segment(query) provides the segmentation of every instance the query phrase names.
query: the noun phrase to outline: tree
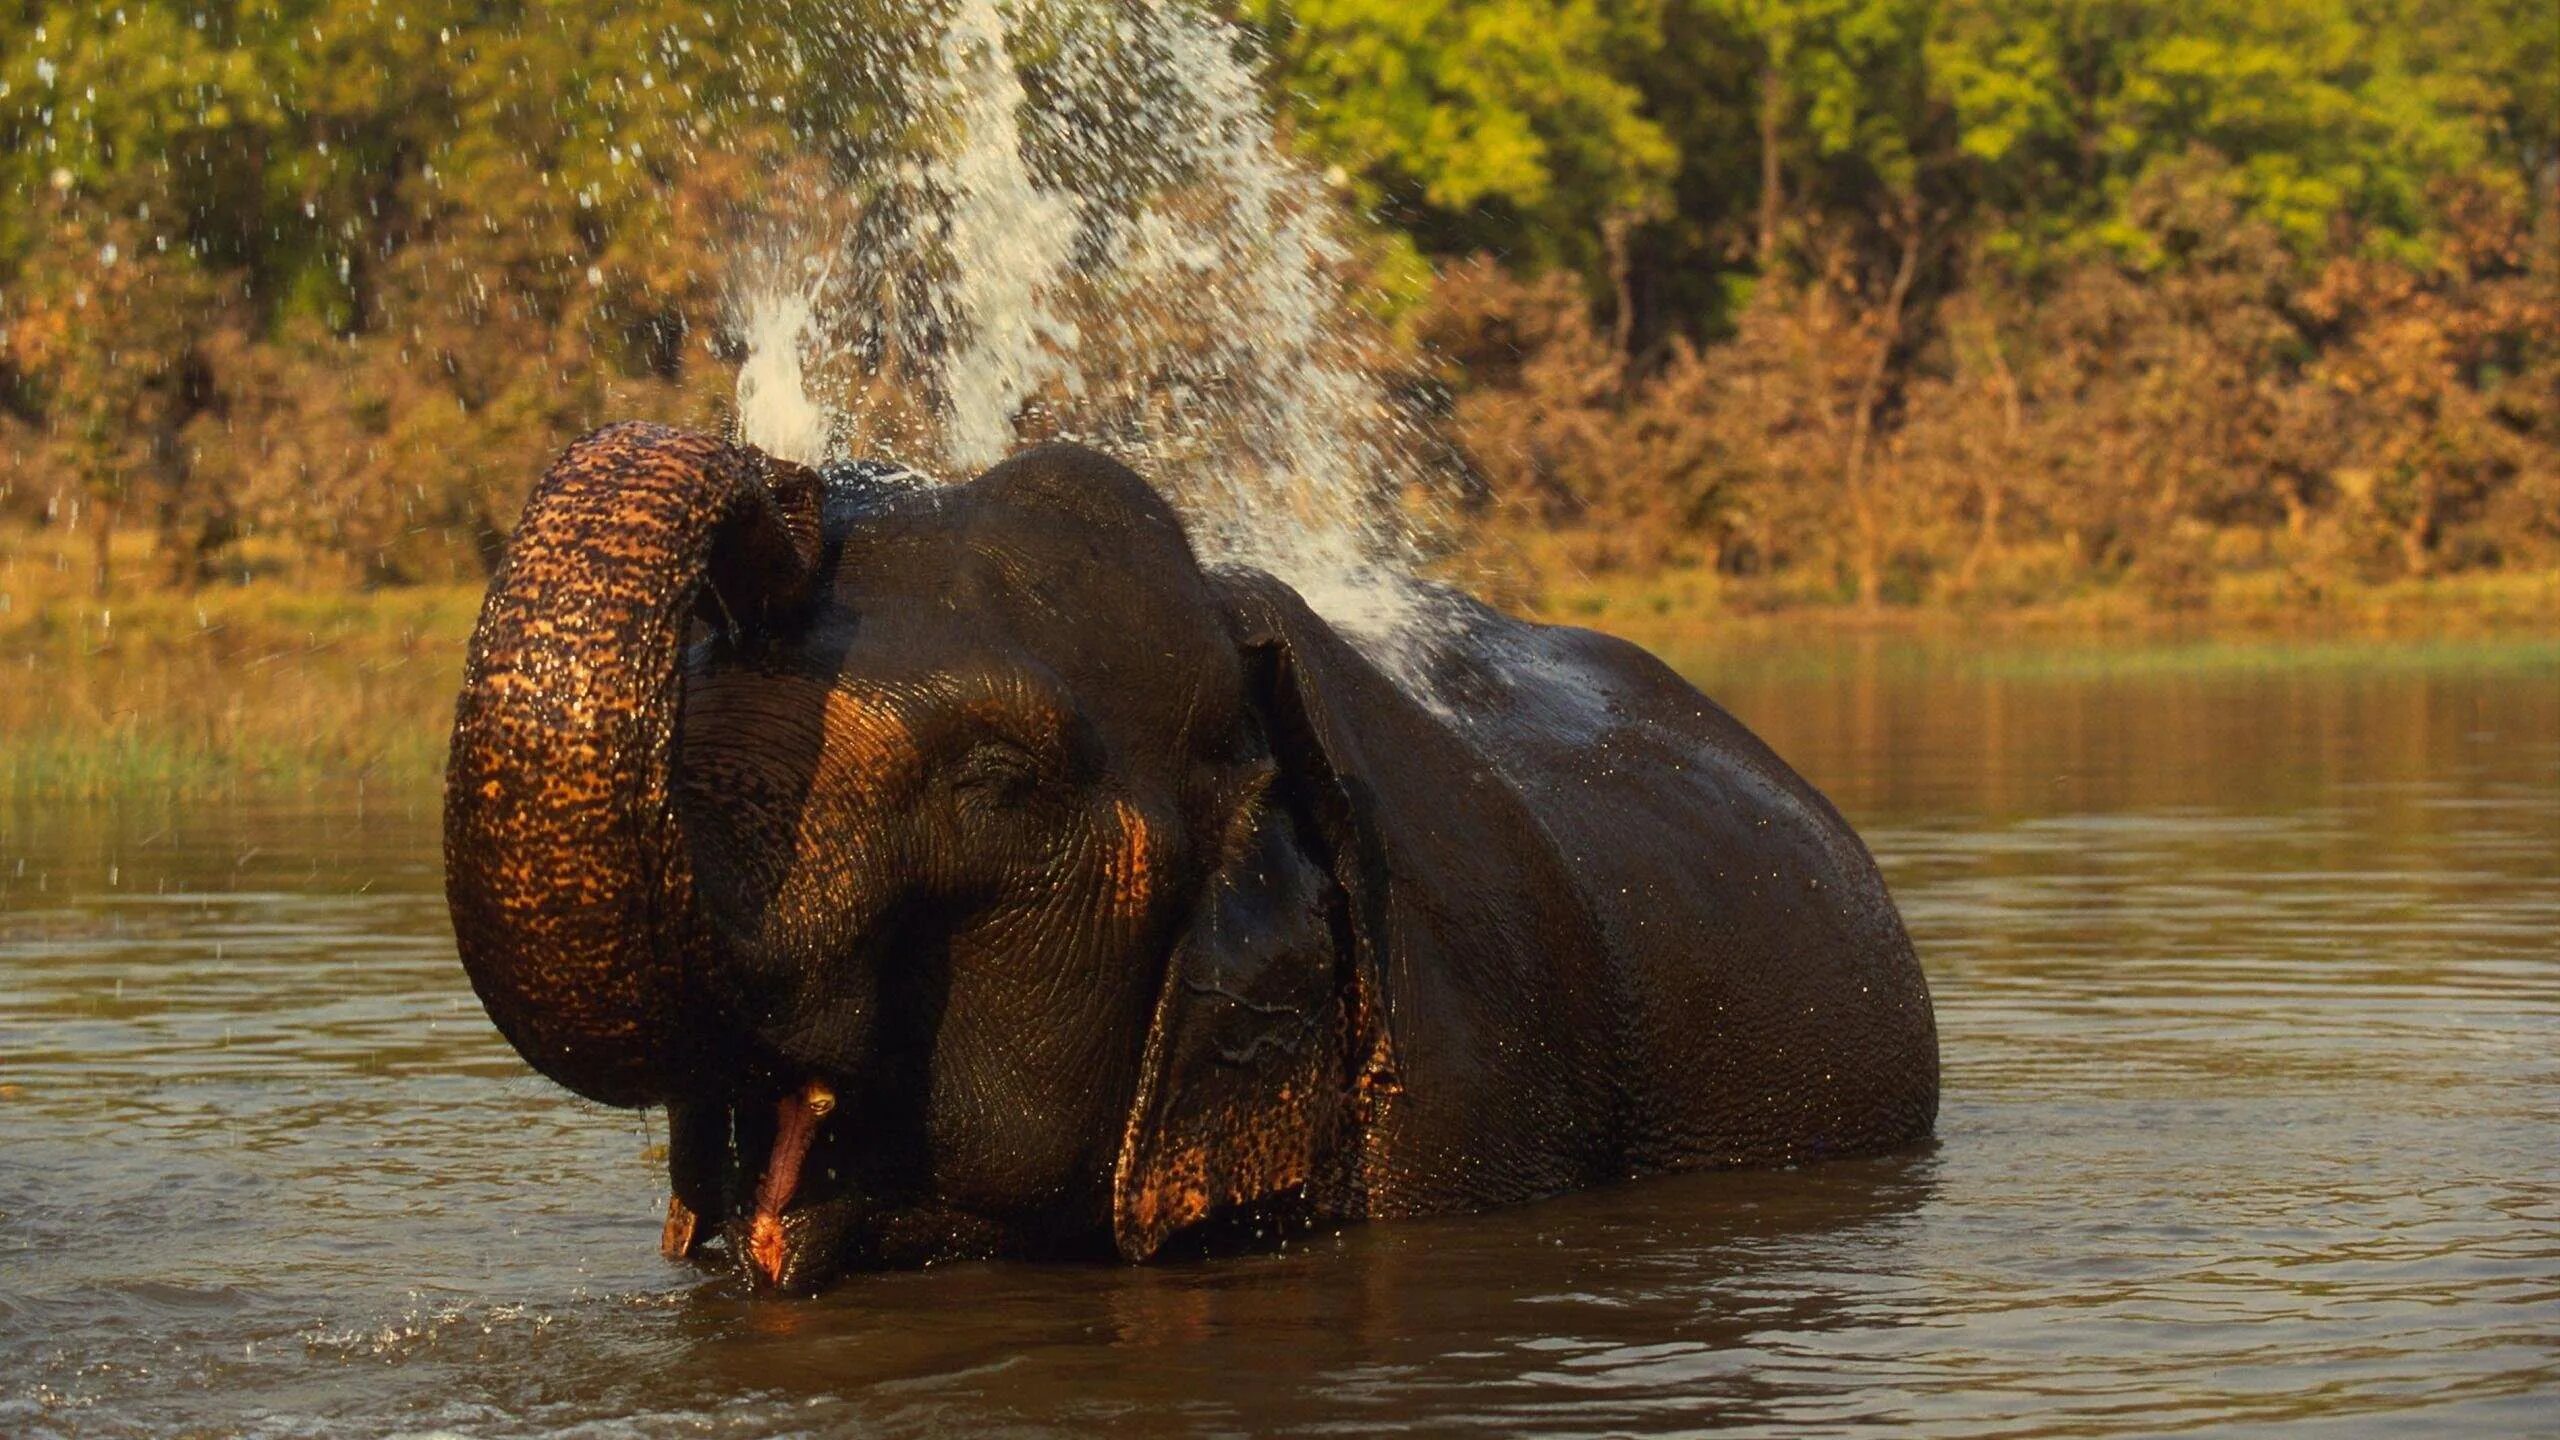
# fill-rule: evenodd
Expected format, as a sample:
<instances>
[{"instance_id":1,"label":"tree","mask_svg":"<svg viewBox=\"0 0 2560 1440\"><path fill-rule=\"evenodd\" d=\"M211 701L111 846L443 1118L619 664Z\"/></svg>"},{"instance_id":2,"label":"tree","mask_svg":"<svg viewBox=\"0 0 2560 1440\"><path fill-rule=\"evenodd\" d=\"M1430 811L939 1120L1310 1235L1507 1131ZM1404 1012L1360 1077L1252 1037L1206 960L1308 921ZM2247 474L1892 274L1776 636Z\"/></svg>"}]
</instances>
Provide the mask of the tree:
<instances>
[{"instance_id":1,"label":"tree","mask_svg":"<svg viewBox=\"0 0 2560 1440\"><path fill-rule=\"evenodd\" d=\"M1430 251L1494 250L1530 267L1563 263L1596 275L1608 262L1606 226L1615 217L1650 218L1666 209L1675 152L1625 73L1660 39L1655 4L1611 5L1597 0L1251 0L1245 10L1270 27L1285 92L1299 99L1301 120L1319 154L1345 167L1365 202L1381 205Z\"/></svg>"},{"instance_id":2,"label":"tree","mask_svg":"<svg viewBox=\"0 0 2560 1440\"><path fill-rule=\"evenodd\" d=\"M2425 196L2430 179L2475 165L2485 156L2483 68L2424 42L2411 21L2351 0L2282 5L2223 0L2166 8L2150 0L1949 0L1930 48L1932 67L1957 116L1969 190L1985 204L1985 252L2028 271L2102 250L2157 264L2168 259L2127 206L2145 178L2201 150L2220 156L2231 167L2223 182L2247 214L2274 226L2299 255L2314 256L2345 232L2376 249L2414 255L2433 222Z\"/></svg>"}]
</instances>

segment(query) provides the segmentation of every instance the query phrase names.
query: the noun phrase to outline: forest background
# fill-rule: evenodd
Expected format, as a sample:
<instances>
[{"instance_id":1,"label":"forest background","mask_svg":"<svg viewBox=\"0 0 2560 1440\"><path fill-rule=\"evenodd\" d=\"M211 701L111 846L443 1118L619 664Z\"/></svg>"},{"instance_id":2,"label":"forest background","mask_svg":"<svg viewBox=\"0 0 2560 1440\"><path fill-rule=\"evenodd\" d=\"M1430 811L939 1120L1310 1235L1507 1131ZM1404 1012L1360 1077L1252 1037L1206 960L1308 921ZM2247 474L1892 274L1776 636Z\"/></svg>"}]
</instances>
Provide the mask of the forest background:
<instances>
[{"instance_id":1,"label":"forest background","mask_svg":"<svg viewBox=\"0 0 2560 1440\"><path fill-rule=\"evenodd\" d=\"M2560 16L2535 0L1243 0L1289 139L1347 198L1392 389L1434 422L1457 493L1445 563L1510 602L1582 617L1826 609L1846 614L2321 612L2389 594L2549 624L2560 576ZM460 0L26 0L0 7L0 584L0 623L94 647L127 615L193 614L227 586L310 597L468 591L493 561L523 491L565 439L610 417L725 424L738 359L726 265L737 235L820 132L900 144L793 5ZM390 601L422 626L459 630L468 603ZM891 0L845 0L868 24L916 24Z\"/></svg>"}]
</instances>

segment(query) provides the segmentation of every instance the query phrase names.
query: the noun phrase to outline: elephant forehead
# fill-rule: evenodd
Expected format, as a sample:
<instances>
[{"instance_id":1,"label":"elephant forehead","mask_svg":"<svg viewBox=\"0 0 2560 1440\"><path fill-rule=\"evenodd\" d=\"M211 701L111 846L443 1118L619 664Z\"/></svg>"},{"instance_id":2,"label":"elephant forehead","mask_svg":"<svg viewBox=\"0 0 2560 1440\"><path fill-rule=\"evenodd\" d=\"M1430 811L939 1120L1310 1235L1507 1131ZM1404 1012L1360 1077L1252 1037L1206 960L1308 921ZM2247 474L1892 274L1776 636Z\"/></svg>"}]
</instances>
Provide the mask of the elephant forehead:
<instances>
[{"instance_id":1,"label":"elephant forehead","mask_svg":"<svg viewBox=\"0 0 2560 1440\"><path fill-rule=\"evenodd\" d=\"M1035 747L1055 746L1064 740L1070 703L1031 685L987 679L961 698L956 707L958 719L979 730L1004 734Z\"/></svg>"},{"instance_id":2,"label":"elephant forehead","mask_svg":"<svg viewBox=\"0 0 2560 1440\"><path fill-rule=\"evenodd\" d=\"M1042 512L1017 513L1002 506L954 502L935 526L915 526L849 539L835 573L837 613L859 620L859 632L843 662L852 672L889 679L940 675L965 690L982 668L999 676L1027 665L1073 710L1090 715L1121 741L1179 750L1193 732L1231 727L1230 696L1242 694L1242 673L1219 610L1186 552L1153 533L1097 533Z\"/></svg>"}]
</instances>

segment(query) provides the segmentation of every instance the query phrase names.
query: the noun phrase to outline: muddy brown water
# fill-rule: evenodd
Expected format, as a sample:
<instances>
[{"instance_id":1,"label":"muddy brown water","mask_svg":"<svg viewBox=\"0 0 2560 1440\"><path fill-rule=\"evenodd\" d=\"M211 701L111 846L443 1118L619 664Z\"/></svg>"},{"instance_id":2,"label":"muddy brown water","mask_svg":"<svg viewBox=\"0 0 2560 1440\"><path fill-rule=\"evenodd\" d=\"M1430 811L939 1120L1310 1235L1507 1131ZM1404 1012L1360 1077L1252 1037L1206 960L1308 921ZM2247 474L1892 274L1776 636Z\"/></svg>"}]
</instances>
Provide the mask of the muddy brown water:
<instances>
[{"instance_id":1,"label":"muddy brown water","mask_svg":"<svg viewBox=\"0 0 2560 1440\"><path fill-rule=\"evenodd\" d=\"M2008 662L1875 648L1812 664L1702 664L1709 686L1836 797L1883 859L1937 990L1947 1071L1940 1138L1915 1153L1783 1172L1653 1179L1498 1214L1319 1234L1272 1254L1136 1268L979 1264L852 1280L816 1303L769 1302L654 1256L661 1183L650 1120L578 1104L522 1070L477 1012L443 929L431 795L315 805L0 807L0 1435L680 1436L1479 1432L1979 1435L2556 1433L2560 1395L2560 649L2514 645L2320 660L2135 654Z\"/></svg>"}]
</instances>

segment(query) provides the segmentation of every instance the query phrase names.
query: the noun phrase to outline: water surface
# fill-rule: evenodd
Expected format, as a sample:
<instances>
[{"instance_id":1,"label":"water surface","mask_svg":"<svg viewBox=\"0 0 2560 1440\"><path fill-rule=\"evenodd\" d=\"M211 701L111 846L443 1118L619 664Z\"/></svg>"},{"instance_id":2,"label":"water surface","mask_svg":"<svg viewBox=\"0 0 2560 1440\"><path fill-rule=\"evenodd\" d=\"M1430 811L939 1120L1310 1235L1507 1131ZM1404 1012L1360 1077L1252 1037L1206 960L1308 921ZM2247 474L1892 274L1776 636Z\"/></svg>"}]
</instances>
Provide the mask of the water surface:
<instances>
[{"instance_id":1,"label":"water surface","mask_svg":"<svg viewBox=\"0 0 2560 1440\"><path fill-rule=\"evenodd\" d=\"M578 1103L523 1070L481 1017L454 960L438 893L433 796L337 804L0 808L0 1434L667 1436L1464 1432L1980 1435L2548 1433L2560 1376L2560 659L2511 646L2306 664L2128 656L2018 662L1878 650L1787 663L1695 662L1708 686L1833 795L1877 850L1913 928L1940 1005L1947 1097L1937 1143L1914 1153L1787 1172L1669 1177L1487 1216L1349 1229L1258 1256L1137 1268L980 1264L853 1280L816 1303L768 1302L654 1256L662 1178L651 1120Z\"/></svg>"}]
</instances>

